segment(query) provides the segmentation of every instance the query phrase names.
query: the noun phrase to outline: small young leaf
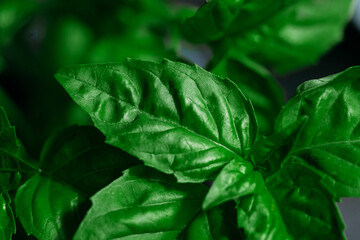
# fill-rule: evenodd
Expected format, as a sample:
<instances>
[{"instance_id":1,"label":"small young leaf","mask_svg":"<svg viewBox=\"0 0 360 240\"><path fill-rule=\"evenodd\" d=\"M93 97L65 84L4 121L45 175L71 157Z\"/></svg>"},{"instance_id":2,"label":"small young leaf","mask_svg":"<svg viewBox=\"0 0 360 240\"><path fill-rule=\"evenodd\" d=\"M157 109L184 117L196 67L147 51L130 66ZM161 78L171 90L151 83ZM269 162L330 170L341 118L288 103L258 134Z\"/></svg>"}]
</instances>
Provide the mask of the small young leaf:
<instances>
[{"instance_id":1,"label":"small young leaf","mask_svg":"<svg viewBox=\"0 0 360 240\"><path fill-rule=\"evenodd\" d=\"M221 204L230 200L236 200L244 196L248 195L253 194L259 191L263 191L265 187L264 181L260 173L253 170L251 163L247 162L241 162L233 160L225 166L215 180L208 193L207 194L203 203L203 208L208 209Z\"/></svg>"},{"instance_id":2,"label":"small young leaf","mask_svg":"<svg viewBox=\"0 0 360 240\"><path fill-rule=\"evenodd\" d=\"M5 192L0 192L0 239L8 240L12 240L12 235L16 232L16 228L15 221L12 209L11 210L10 204L11 200L9 195Z\"/></svg>"},{"instance_id":3,"label":"small young leaf","mask_svg":"<svg viewBox=\"0 0 360 240\"><path fill-rule=\"evenodd\" d=\"M289 101L278 116L276 123L277 132L281 132L304 116L309 118L303 125L290 151L283 164L291 163L303 166L321 177L321 181L324 187L328 189L333 196L337 199L344 197L360 197L360 167L358 159L360 159L359 142L360 144L360 84L359 80L360 76L360 67L353 67L339 74L325 78L306 82L298 88L296 96Z\"/></svg>"},{"instance_id":4,"label":"small young leaf","mask_svg":"<svg viewBox=\"0 0 360 240\"><path fill-rule=\"evenodd\" d=\"M241 157L246 158L257 134L257 128L255 116L251 105L234 83L214 75L196 66L191 66L166 60L160 64L133 60L128 60L123 64L110 64L82 65L64 68L57 73L56 77L73 99L89 113L98 129L102 131L106 137L106 142L122 149L138 157L148 165L166 173L175 175L180 182L201 182L214 177L219 170L231 160Z\"/></svg>"},{"instance_id":5,"label":"small young leaf","mask_svg":"<svg viewBox=\"0 0 360 240\"><path fill-rule=\"evenodd\" d=\"M138 166L125 171L124 175L100 191L91 198L93 205L86 215L77 232L74 239L177 239L180 235L182 239L197 239L199 232L204 233L200 239L215 239L211 237L225 237L223 239L230 239L228 234L238 234L228 230L232 227L214 224L214 221L219 221L224 213L219 209L206 213L201 212L201 203L208 188L201 184L178 184L173 176L166 175L157 171L154 169L142 166ZM205 227L210 227L210 229L202 229ZM215 216L220 218L214 219Z\"/></svg>"},{"instance_id":6,"label":"small young leaf","mask_svg":"<svg viewBox=\"0 0 360 240\"><path fill-rule=\"evenodd\" d=\"M229 50L227 54L216 65L216 66L210 71L223 77L227 77L232 80L252 103L255 111L258 122L260 133L268 135L273 132L273 127L276 116L280 111L282 106L285 104L283 91L280 86L267 70L256 62L233 50Z\"/></svg>"},{"instance_id":7,"label":"small young leaf","mask_svg":"<svg viewBox=\"0 0 360 240\"><path fill-rule=\"evenodd\" d=\"M141 162L119 150L104 143L105 137L96 129L92 127L81 127L73 126L51 137L44 146L41 156L41 173L34 176L21 187L17 192L15 200L16 214L19 218L27 233L33 235L40 240L55 239L71 239L75 232L90 203L89 198L96 192L120 176L123 170L140 163Z\"/></svg>"}]
</instances>

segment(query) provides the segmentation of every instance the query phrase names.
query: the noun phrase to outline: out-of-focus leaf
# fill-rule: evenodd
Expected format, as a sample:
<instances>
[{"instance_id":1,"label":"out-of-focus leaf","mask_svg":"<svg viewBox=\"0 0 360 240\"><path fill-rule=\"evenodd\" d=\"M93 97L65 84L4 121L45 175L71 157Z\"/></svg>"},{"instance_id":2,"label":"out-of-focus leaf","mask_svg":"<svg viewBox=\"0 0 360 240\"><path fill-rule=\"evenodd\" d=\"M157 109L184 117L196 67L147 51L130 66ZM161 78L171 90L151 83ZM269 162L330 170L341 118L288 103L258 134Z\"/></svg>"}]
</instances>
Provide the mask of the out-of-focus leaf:
<instances>
[{"instance_id":1,"label":"out-of-focus leaf","mask_svg":"<svg viewBox=\"0 0 360 240\"><path fill-rule=\"evenodd\" d=\"M131 33L124 36L114 37L105 38L98 41L89 54L88 60L93 63L106 62L123 62L127 57L134 58L144 60L148 60L160 62L164 57L171 57L171 54L166 51L163 43L161 39L153 35L149 34L145 32L139 33Z\"/></svg>"},{"instance_id":2,"label":"out-of-focus leaf","mask_svg":"<svg viewBox=\"0 0 360 240\"><path fill-rule=\"evenodd\" d=\"M321 56L342 39L344 28L351 16L354 0L338 0L334 1L330 4L325 0L304 0L300 1L294 1L291 5L256 27L251 28L238 37L236 44L241 51L246 54L265 65L270 67L281 73L292 71L310 64L314 64Z\"/></svg>"},{"instance_id":3,"label":"out-of-focus leaf","mask_svg":"<svg viewBox=\"0 0 360 240\"><path fill-rule=\"evenodd\" d=\"M5 63L4 65L4 61L2 57L0 55L0 75L3 70L4 68Z\"/></svg>"},{"instance_id":4,"label":"out-of-focus leaf","mask_svg":"<svg viewBox=\"0 0 360 240\"><path fill-rule=\"evenodd\" d=\"M360 155L359 145L360 141L360 84L359 80L360 76L360 67L353 67L341 73L324 78L306 82L298 87L296 95L287 104L282 110L277 119L276 124L276 128L277 132L281 132L289 126L297 122L306 115L307 121L302 126L290 151L287 156L283 161L282 165L291 163L302 166L320 176L321 183L337 200L342 197L360 197L360 167L359 163Z\"/></svg>"},{"instance_id":5,"label":"out-of-focus leaf","mask_svg":"<svg viewBox=\"0 0 360 240\"><path fill-rule=\"evenodd\" d=\"M325 0L300 0L260 1L214 0L205 3L192 18L184 22L183 31L186 37L195 42L204 42L223 41L225 50L235 46L244 54L266 66L270 67L281 73L288 72L314 63L333 46L341 40L344 27L349 20L355 0L336 0L330 4ZM224 39L233 39L228 44Z\"/></svg>"},{"instance_id":6,"label":"out-of-focus leaf","mask_svg":"<svg viewBox=\"0 0 360 240\"><path fill-rule=\"evenodd\" d=\"M230 34L246 31L247 29L261 24L269 18L283 9L292 0L281 0L277 1L267 0L254 0L250 1L242 0L214 0L205 2L200 8L195 15L187 19L182 26L182 30L185 36L191 41L200 43L203 42L211 42L225 37Z\"/></svg>"},{"instance_id":7,"label":"out-of-focus leaf","mask_svg":"<svg viewBox=\"0 0 360 240\"><path fill-rule=\"evenodd\" d=\"M77 64L84 61L87 54L90 49L93 39L93 34L89 26L88 26L78 19L74 17L62 17L55 23L52 26L49 30L50 32L47 37L46 42L47 46L47 55L48 53L50 58L49 60L53 65L53 69L57 69L63 66Z\"/></svg>"},{"instance_id":8,"label":"out-of-focus leaf","mask_svg":"<svg viewBox=\"0 0 360 240\"><path fill-rule=\"evenodd\" d=\"M16 214L19 218L27 233L33 235L39 239L71 239L76 230L89 205L89 198L96 192L120 176L123 170L140 163L139 161L119 150L104 143L104 136L93 127L79 127L73 126L51 137L44 146L41 156L41 173L34 176L22 186L18 191L15 198Z\"/></svg>"},{"instance_id":9,"label":"out-of-focus leaf","mask_svg":"<svg viewBox=\"0 0 360 240\"><path fill-rule=\"evenodd\" d=\"M201 184L178 184L173 176L166 175L148 167L138 166L125 171L124 175L100 191L91 198L93 205L87 213L76 234L74 239L113 239L117 238L122 239L176 239L181 233L182 239L199 239L199 233L203 233L200 239L231 239L228 234L238 235L236 233L229 231L231 224L226 221L221 210L216 209L207 213L201 213L201 203L208 187ZM214 224L214 221L218 223L222 218L225 221L220 225Z\"/></svg>"},{"instance_id":10,"label":"out-of-focus leaf","mask_svg":"<svg viewBox=\"0 0 360 240\"><path fill-rule=\"evenodd\" d=\"M173 174L182 182L200 182L214 177L223 166L231 160L247 156L250 148L256 137L257 127L255 116L251 105L234 83L210 73L196 66L191 66L166 60L160 64L133 60L128 60L123 64L111 64L83 65L64 68L57 72L56 77L74 100L89 113L95 124L105 135L108 143L124 150L138 157L148 165L169 174Z\"/></svg>"},{"instance_id":11,"label":"out-of-focus leaf","mask_svg":"<svg viewBox=\"0 0 360 240\"><path fill-rule=\"evenodd\" d=\"M12 235L16 233L16 228L15 221L12 209L10 205L11 200L9 195L5 192L0 192L0 238L6 240L10 240L12 239Z\"/></svg>"},{"instance_id":12,"label":"out-of-focus leaf","mask_svg":"<svg viewBox=\"0 0 360 240\"><path fill-rule=\"evenodd\" d=\"M267 70L263 67L240 53L230 50L227 55L210 71L223 77L227 77L232 80L252 103L255 111L258 122L260 132L267 135L273 132L273 127L275 119L284 104L284 95L280 86Z\"/></svg>"},{"instance_id":13,"label":"out-of-focus leaf","mask_svg":"<svg viewBox=\"0 0 360 240\"><path fill-rule=\"evenodd\" d=\"M2 0L0 3L0 49L11 40L16 31L21 27L29 16L37 9L38 5L37 1L31 0Z\"/></svg>"}]
</instances>

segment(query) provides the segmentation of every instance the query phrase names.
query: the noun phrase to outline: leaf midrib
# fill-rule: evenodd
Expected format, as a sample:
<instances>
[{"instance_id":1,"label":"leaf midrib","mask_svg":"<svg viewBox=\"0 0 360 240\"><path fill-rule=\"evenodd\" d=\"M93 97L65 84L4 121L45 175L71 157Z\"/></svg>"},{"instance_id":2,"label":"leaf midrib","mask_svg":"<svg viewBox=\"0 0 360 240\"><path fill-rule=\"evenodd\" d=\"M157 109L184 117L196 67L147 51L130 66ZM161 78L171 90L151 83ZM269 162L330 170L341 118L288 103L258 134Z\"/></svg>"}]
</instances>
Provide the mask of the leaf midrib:
<instances>
[{"instance_id":1,"label":"leaf midrib","mask_svg":"<svg viewBox=\"0 0 360 240\"><path fill-rule=\"evenodd\" d=\"M111 98L119 102L122 102L129 105L140 113L145 115L152 119L163 122L178 128L182 128L189 132L189 133L201 138L202 138L210 142L223 148L231 153L235 155L239 155L236 153L232 150L222 144L208 138L208 137L200 135L185 126L179 124L169 120L161 118L159 118L145 111L134 106L126 101L124 101L113 96L109 93L105 91L102 89L100 89L93 85L87 82L77 78L69 76L61 75L64 77L68 79L74 79L72 80L78 81L95 89L104 93ZM93 114L91 114L92 117L96 119L96 121L102 122L106 124L111 124L116 125L119 123L109 123L98 118ZM112 70L121 74L123 73L114 69L110 69Z\"/></svg>"}]
</instances>

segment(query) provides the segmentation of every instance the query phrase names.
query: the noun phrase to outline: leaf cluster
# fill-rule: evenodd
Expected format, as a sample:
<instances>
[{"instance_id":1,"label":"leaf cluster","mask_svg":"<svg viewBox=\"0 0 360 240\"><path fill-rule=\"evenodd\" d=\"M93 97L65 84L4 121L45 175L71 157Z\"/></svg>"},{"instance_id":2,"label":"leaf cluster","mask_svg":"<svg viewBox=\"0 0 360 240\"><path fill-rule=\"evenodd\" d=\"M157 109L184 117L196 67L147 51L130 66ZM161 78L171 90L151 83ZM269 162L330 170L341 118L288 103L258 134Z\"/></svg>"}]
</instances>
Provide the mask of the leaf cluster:
<instances>
[{"instance_id":1,"label":"leaf cluster","mask_svg":"<svg viewBox=\"0 0 360 240\"><path fill-rule=\"evenodd\" d=\"M0 47L4 62L2 77L14 80L24 90L23 100L16 100L10 83L4 84L0 93L0 120L0 238L5 240L31 238L43 240L56 239L251 239L344 239L344 225L336 205L343 197L360 197L360 67L353 67L334 75L305 82L297 88L295 96L285 103L282 89L275 79L277 73L288 72L313 63L339 40L352 8L352 1L292 0L271 1L245 0L207 1L198 9L160 0L80 1L60 1L46 2L18 0L5 0L0 5ZM206 44L212 49L213 57L205 69L185 59L182 48L186 41ZM32 40L24 39L24 31L39 32ZM32 93L25 89L34 84L42 87ZM40 65L44 66L41 71L33 69ZM27 76L33 83L20 77Z\"/></svg>"}]
</instances>

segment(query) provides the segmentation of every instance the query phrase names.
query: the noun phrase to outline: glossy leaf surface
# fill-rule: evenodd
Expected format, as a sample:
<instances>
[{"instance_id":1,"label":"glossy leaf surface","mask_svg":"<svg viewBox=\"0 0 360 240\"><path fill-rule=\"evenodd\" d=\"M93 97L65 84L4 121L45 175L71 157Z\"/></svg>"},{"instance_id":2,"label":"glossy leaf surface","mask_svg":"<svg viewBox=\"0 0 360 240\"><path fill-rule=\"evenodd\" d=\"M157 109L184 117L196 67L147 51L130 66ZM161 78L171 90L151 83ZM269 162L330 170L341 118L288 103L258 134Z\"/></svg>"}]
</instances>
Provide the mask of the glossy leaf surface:
<instances>
[{"instance_id":1,"label":"glossy leaf surface","mask_svg":"<svg viewBox=\"0 0 360 240\"><path fill-rule=\"evenodd\" d=\"M230 79L238 86L247 98L252 101L258 122L260 133L269 134L273 132L273 127L276 116L280 111L282 106L285 104L283 90L277 82L265 68L238 52L229 49L229 51L211 71L211 72Z\"/></svg>"},{"instance_id":2,"label":"glossy leaf surface","mask_svg":"<svg viewBox=\"0 0 360 240\"><path fill-rule=\"evenodd\" d=\"M281 214L279 210L282 206L278 206L275 200L272 195L267 189L258 193L244 197L238 200L238 224L239 228L244 228L245 234L248 237L246 238L252 240L263 239L293 239L288 233L283 219Z\"/></svg>"},{"instance_id":3,"label":"glossy leaf surface","mask_svg":"<svg viewBox=\"0 0 360 240\"><path fill-rule=\"evenodd\" d=\"M258 191L263 191L265 186L263 179L260 173L253 171L252 163L246 162L239 162L234 160L225 166L215 180L210 189L203 203L203 208L208 209L221 204L230 200L236 200L244 196L252 194Z\"/></svg>"},{"instance_id":4,"label":"glossy leaf surface","mask_svg":"<svg viewBox=\"0 0 360 240\"><path fill-rule=\"evenodd\" d=\"M106 142L122 149L138 157L148 165L169 174L173 173L180 182L201 182L213 177L226 163L241 156L246 157L252 144L256 138L257 128L255 117L251 104L243 95L234 83L207 72L196 66L191 66L166 60L160 64L133 60L128 60L123 64L112 64L82 65L64 68L57 73L56 77L73 99L89 113L98 129L102 131L107 138Z\"/></svg>"},{"instance_id":5,"label":"glossy leaf surface","mask_svg":"<svg viewBox=\"0 0 360 240\"><path fill-rule=\"evenodd\" d=\"M32 234L39 239L71 239L90 204L89 199L93 194L121 175L121 172L129 167L139 164L139 161L119 150L104 143L104 137L99 131L92 127L81 127L73 126L51 137L44 146L41 158L41 165L42 173L34 176L28 181L18 190L15 201L16 213L28 234Z\"/></svg>"},{"instance_id":6,"label":"glossy leaf surface","mask_svg":"<svg viewBox=\"0 0 360 240\"><path fill-rule=\"evenodd\" d=\"M359 91L360 87L360 67L353 67L339 74L316 80L306 82L298 88L296 96L289 101L278 117L276 127L277 131L280 132L306 115L308 119L302 127L288 155L283 164L291 163L303 166L309 170L320 176L322 185L337 199L341 197L360 197L360 168L359 164L360 154L359 148L360 134L360 95Z\"/></svg>"},{"instance_id":7,"label":"glossy leaf surface","mask_svg":"<svg viewBox=\"0 0 360 240\"><path fill-rule=\"evenodd\" d=\"M187 227L180 236L179 239L190 240L207 240L220 239L224 240L239 239L244 239L243 234L237 229L236 222L236 217L233 217L233 209L227 211L220 208L213 208L208 211L204 212L199 212L198 214Z\"/></svg>"},{"instance_id":8,"label":"glossy leaf surface","mask_svg":"<svg viewBox=\"0 0 360 240\"><path fill-rule=\"evenodd\" d=\"M288 155L297 139L297 135L301 129L304 123L306 123L308 118L307 116L302 116L295 122L289 125L280 131L275 133L270 136L263 136L256 141L252 149L252 155L254 164L259 172L266 178L270 176L279 170L284 160Z\"/></svg>"},{"instance_id":9,"label":"glossy leaf surface","mask_svg":"<svg viewBox=\"0 0 360 240\"><path fill-rule=\"evenodd\" d=\"M12 235L15 233L16 229L15 221L12 209L10 205L11 199L10 201L10 196L5 192L1 192L0 195L0 238L6 240L10 240L12 239Z\"/></svg>"},{"instance_id":10,"label":"glossy leaf surface","mask_svg":"<svg viewBox=\"0 0 360 240\"><path fill-rule=\"evenodd\" d=\"M342 221L336 205L333 199L321 185L317 176L307 171L307 169L301 166L293 166L285 168L276 175L269 179L268 185L271 185L270 190L276 201L288 231L295 239L345 239L344 234L344 225Z\"/></svg>"},{"instance_id":11,"label":"glossy leaf surface","mask_svg":"<svg viewBox=\"0 0 360 240\"><path fill-rule=\"evenodd\" d=\"M83 209L80 209L82 205L86 204L88 205L86 196L83 195L69 186L62 184L47 177L37 174L18 189L15 201L16 213L27 233L33 235L38 239L69 239L74 233L83 216Z\"/></svg>"},{"instance_id":12,"label":"glossy leaf surface","mask_svg":"<svg viewBox=\"0 0 360 240\"><path fill-rule=\"evenodd\" d=\"M203 203L203 208L208 209L219 205L231 200L237 201L238 227L243 229L247 239L271 239L275 238L284 239L292 239L288 233L281 213L279 210L282 206L279 205L273 197L270 191L266 188L264 180L260 172L254 171L250 163L245 164L240 162L233 161L226 165L222 170L211 187Z\"/></svg>"},{"instance_id":13,"label":"glossy leaf surface","mask_svg":"<svg viewBox=\"0 0 360 240\"><path fill-rule=\"evenodd\" d=\"M124 175L100 191L91 198L93 204L84 219L76 234L74 239L178 239L179 235L183 239L214 239L211 237L220 237L216 239L229 239L229 232L230 226L214 224L214 221L219 223L223 214L221 210L217 209L205 214L200 213L202 200L208 188L201 184L178 184L173 176L166 175L148 167L138 166L125 171ZM238 233L230 231L235 237ZM103 204L105 200L109 204Z\"/></svg>"}]
</instances>

